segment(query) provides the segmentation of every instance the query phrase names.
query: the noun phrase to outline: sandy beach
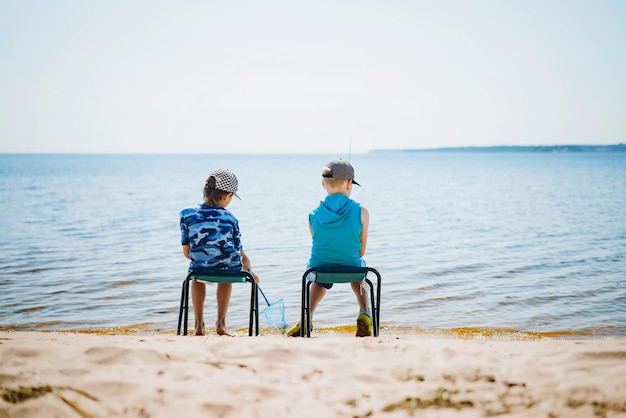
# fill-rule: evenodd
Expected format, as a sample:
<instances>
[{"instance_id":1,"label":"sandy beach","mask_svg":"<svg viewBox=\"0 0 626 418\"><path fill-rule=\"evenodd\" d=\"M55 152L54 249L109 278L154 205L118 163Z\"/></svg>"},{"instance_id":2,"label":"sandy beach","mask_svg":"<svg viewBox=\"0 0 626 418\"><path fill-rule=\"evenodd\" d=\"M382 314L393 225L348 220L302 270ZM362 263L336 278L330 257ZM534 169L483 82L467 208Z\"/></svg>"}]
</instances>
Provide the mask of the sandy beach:
<instances>
[{"instance_id":1,"label":"sandy beach","mask_svg":"<svg viewBox=\"0 0 626 418\"><path fill-rule=\"evenodd\" d=\"M165 335L106 335L60 332L0 332L0 417L391 417L478 417L501 416L538 417L626 417L626 338L577 340L535 339L523 340L475 339L402 335L360 339L345 335L320 335L310 339L288 338L278 335L227 338L210 335L203 337Z\"/></svg>"}]
</instances>

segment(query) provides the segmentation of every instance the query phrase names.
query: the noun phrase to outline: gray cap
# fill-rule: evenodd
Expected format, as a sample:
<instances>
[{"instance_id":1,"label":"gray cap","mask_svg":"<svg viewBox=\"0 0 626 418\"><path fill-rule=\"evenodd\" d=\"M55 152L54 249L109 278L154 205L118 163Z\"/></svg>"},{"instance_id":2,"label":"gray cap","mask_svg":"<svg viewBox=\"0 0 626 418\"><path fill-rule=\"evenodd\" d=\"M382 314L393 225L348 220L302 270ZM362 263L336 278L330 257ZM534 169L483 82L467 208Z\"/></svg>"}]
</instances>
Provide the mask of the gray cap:
<instances>
[{"instance_id":1,"label":"gray cap","mask_svg":"<svg viewBox=\"0 0 626 418\"><path fill-rule=\"evenodd\" d=\"M238 181L236 177L232 172L227 169L217 169L209 175L215 177L216 183L215 188L222 191L233 193L236 197L240 199L237 193L238 187Z\"/></svg>"},{"instance_id":2,"label":"gray cap","mask_svg":"<svg viewBox=\"0 0 626 418\"><path fill-rule=\"evenodd\" d=\"M350 163L350 162L340 159L330 161L322 170L322 177L327 178L332 178L344 180L352 180L353 184L360 186L361 185L354 180L354 169Z\"/></svg>"}]
</instances>

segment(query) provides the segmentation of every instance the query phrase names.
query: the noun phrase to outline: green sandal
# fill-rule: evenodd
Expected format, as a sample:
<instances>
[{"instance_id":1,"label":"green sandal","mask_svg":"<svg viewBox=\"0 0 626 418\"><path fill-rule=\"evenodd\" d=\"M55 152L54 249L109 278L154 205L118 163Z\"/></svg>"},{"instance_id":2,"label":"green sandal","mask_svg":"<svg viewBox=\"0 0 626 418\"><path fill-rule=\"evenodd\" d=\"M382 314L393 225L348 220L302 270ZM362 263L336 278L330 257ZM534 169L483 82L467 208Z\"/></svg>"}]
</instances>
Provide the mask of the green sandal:
<instances>
[{"instance_id":1,"label":"green sandal","mask_svg":"<svg viewBox=\"0 0 626 418\"><path fill-rule=\"evenodd\" d=\"M300 337L301 324L299 322L291 328L287 333L287 336L292 337ZM312 323L311 326L311 332L314 328L313 324Z\"/></svg>"},{"instance_id":2,"label":"green sandal","mask_svg":"<svg viewBox=\"0 0 626 418\"><path fill-rule=\"evenodd\" d=\"M373 336L373 329L372 320L370 316L366 313L363 312L358 315L357 321L357 327L356 336L360 337Z\"/></svg>"}]
</instances>

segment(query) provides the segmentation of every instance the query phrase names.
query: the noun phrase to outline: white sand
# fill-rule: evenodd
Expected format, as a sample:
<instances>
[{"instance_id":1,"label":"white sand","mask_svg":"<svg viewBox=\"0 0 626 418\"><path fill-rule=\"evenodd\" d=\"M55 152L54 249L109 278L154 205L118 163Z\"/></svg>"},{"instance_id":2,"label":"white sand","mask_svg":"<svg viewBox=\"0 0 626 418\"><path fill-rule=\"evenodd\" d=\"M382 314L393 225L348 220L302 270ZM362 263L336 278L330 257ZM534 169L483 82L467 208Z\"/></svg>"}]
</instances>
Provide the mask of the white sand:
<instances>
[{"instance_id":1,"label":"white sand","mask_svg":"<svg viewBox=\"0 0 626 418\"><path fill-rule=\"evenodd\" d=\"M497 416L537 417L626 417L626 339L562 340L515 340L443 338L401 335L376 338L324 335L309 339L264 335L257 337L201 337L165 335L103 335L49 332L0 332L0 417L340 417L474 417Z\"/></svg>"}]
</instances>

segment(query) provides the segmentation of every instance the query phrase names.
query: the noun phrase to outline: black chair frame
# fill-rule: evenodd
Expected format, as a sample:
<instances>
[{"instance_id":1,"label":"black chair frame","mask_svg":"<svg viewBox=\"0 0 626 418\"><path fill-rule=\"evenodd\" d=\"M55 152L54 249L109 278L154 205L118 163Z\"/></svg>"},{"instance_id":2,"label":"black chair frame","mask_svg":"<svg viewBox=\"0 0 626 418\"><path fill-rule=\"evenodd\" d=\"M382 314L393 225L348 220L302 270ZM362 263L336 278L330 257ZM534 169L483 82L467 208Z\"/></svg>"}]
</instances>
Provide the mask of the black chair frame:
<instances>
[{"instance_id":1,"label":"black chair frame","mask_svg":"<svg viewBox=\"0 0 626 418\"><path fill-rule=\"evenodd\" d=\"M379 334L380 314L381 284L382 279L381 275L375 268L369 267L318 267L316 268L310 268L305 271L302 278L302 290L300 330L300 337L310 337L311 331L310 294L310 287L315 281L308 280L309 274L313 273L350 274L356 274L363 273L364 280L370 288L370 299L372 314L373 336L378 338ZM374 273L377 279L376 292L374 292L374 286L371 280L366 277L369 272ZM348 283L351 281L338 281L332 283Z\"/></svg>"},{"instance_id":2,"label":"black chair frame","mask_svg":"<svg viewBox=\"0 0 626 418\"><path fill-rule=\"evenodd\" d=\"M181 296L177 331L177 335L181 335L181 324L184 336L188 334L188 321L190 282L194 280L207 283L243 283L247 282L251 284L250 311L248 333L249 336L259 336L258 286L250 272L244 270L238 271L226 270L198 269L189 273L183 282Z\"/></svg>"}]
</instances>

